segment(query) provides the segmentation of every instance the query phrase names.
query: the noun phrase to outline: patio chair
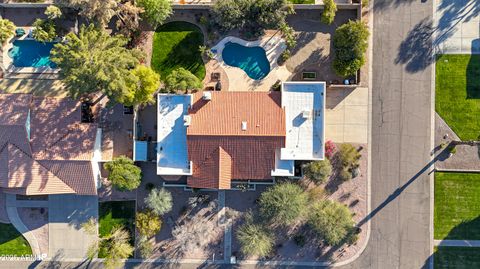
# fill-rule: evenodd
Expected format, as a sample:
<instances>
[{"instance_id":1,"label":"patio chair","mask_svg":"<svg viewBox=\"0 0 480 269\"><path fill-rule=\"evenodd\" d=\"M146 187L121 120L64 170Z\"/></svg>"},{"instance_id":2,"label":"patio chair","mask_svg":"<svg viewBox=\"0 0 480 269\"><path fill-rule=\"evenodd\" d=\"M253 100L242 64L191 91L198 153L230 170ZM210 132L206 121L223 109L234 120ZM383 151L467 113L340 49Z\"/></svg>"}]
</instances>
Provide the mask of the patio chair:
<instances>
[{"instance_id":1,"label":"patio chair","mask_svg":"<svg viewBox=\"0 0 480 269\"><path fill-rule=\"evenodd\" d=\"M23 28L17 28L15 31L15 36L18 37L23 37L21 36L25 35L26 32L25 31Z\"/></svg>"},{"instance_id":2,"label":"patio chair","mask_svg":"<svg viewBox=\"0 0 480 269\"><path fill-rule=\"evenodd\" d=\"M221 74L218 72L215 72L211 73L211 80L214 81L219 81L221 77Z\"/></svg>"}]
</instances>

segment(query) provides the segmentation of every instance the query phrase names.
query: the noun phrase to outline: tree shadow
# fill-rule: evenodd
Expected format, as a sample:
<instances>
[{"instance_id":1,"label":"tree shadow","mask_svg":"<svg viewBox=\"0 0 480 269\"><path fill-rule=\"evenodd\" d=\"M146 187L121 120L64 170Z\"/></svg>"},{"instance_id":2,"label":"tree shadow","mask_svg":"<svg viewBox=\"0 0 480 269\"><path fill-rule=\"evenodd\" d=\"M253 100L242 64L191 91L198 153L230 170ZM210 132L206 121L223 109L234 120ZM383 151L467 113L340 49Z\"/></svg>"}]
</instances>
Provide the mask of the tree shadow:
<instances>
[{"instance_id":1,"label":"tree shadow","mask_svg":"<svg viewBox=\"0 0 480 269\"><path fill-rule=\"evenodd\" d=\"M471 55L470 59L467 66L466 73L466 83L467 99L479 99L480 97L480 55ZM477 39L472 42L480 42L480 39Z\"/></svg>"}]
</instances>

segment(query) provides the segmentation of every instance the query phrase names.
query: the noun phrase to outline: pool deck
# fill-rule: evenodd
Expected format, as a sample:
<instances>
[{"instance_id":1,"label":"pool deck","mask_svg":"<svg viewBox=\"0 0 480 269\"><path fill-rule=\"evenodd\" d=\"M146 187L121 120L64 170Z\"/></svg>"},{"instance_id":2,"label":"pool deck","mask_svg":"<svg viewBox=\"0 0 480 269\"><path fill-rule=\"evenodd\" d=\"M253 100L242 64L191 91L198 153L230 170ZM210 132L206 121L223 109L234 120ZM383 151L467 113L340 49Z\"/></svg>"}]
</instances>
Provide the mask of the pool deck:
<instances>
[{"instance_id":1,"label":"pool deck","mask_svg":"<svg viewBox=\"0 0 480 269\"><path fill-rule=\"evenodd\" d=\"M277 80L286 81L291 76L291 72L284 66L280 66L277 64L277 60L286 48L285 41L281 38L279 33L272 35L264 35L261 39L254 41L246 41L236 37L230 36L226 37L217 43L211 50L216 51L214 58L218 63L219 66L224 69L229 81L229 91L269 91L271 87ZM270 72L266 77L260 80L256 80L252 79L242 70L240 68L227 65L223 60L222 53L226 43L229 42L236 43L248 47L260 46L265 49L267 58L270 63Z\"/></svg>"}]
</instances>

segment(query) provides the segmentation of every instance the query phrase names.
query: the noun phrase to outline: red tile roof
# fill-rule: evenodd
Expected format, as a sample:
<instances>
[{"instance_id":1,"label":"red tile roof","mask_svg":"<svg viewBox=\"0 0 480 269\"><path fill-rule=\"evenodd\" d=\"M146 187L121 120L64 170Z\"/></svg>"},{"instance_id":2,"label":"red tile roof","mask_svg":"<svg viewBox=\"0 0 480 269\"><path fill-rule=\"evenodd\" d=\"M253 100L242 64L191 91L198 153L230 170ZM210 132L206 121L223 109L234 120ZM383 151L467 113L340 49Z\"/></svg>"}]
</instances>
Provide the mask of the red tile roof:
<instances>
[{"instance_id":1,"label":"red tile roof","mask_svg":"<svg viewBox=\"0 0 480 269\"><path fill-rule=\"evenodd\" d=\"M193 104L189 111L191 122L187 129L188 158L193 163L192 176L187 179L187 184L192 187L199 188L230 189L231 180L272 180L271 171L275 166L275 150L284 146L286 133L285 120L285 113L281 106L281 92L211 92L211 100L203 100L201 91L194 95ZM244 121L246 125L246 130L242 126Z\"/></svg>"},{"instance_id":2,"label":"red tile roof","mask_svg":"<svg viewBox=\"0 0 480 269\"><path fill-rule=\"evenodd\" d=\"M28 195L70 193L96 195L95 179L91 162L97 126L93 124L87 124L81 123L80 103L69 99L41 98L25 94L0 94L0 156L0 186L6 189L3 191ZM30 141L28 137L27 125L28 119L30 123Z\"/></svg>"},{"instance_id":3,"label":"red tile roof","mask_svg":"<svg viewBox=\"0 0 480 269\"><path fill-rule=\"evenodd\" d=\"M192 108L188 111L191 116L191 124L187 129L187 135L208 135L212 136L216 135L227 136L285 136L286 129L285 124L285 115L284 111L281 107L281 92L211 92L212 101L207 101L202 99L202 92L198 92L194 95ZM242 122L246 122L247 127L246 130L242 130Z\"/></svg>"}]
</instances>

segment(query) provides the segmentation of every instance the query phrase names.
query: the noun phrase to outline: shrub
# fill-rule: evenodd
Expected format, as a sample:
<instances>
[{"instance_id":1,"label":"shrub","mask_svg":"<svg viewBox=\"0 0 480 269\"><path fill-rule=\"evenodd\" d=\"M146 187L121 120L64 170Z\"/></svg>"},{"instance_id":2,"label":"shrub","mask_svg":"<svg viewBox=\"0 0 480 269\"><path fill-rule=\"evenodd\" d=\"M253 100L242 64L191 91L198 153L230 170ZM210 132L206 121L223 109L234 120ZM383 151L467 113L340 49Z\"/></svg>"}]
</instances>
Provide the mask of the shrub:
<instances>
[{"instance_id":1,"label":"shrub","mask_svg":"<svg viewBox=\"0 0 480 269\"><path fill-rule=\"evenodd\" d=\"M10 38L14 35L15 31L15 27L14 23L6 19L1 19L0 17L0 43L2 44L4 43Z\"/></svg>"},{"instance_id":2,"label":"shrub","mask_svg":"<svg viewBox=\"0 0 480 269\"><path fill-rule=\"evenodd\" d=\"M339 179L343 181L349 181L353 176L349 169L345 167L343 167L340 172L339 175Z\"/></svg>"},{"instance_id":3,"label":"shrub","mask_svg":"<svg viewBox=\"0 0 480 269\"><path fill-rule=\"evenodd\" d=\"M167 77L165 81L165 89L169 92L181 91L196 90L200 90L203 86L201 81L194 75L189 71L183 68L179 68L172 71Z\"/></svg>"},{"instance_id":4,"label":"shrub","mask_svg":"<svg viewBox=\"0 0 480 269\"><path fill-rule=\"evenodd\" d=\"M319 184L323 183L331 176L332 172L332 164L331 166L329 159L324 159L326 160L314 161L313 161L303 166L304 171L304 175L316 184Z\"/></svg>"},{"instance_id":5,"label":"shrub","mask_svg":"<svg viewBox=\"0 0 480 269\"><path fill-rule=\"evenodd\" d=\"M155 188L155 185L152 183L150 182L145 185L145 189L148 191L150 191Z\"/></svg>"},{"instance_id":6,"label":"shrub","mask_svg":"<svg viewBox=\"0 0 480 269\"><path fill-rule=\"evenodd\" d=\"M44 13L48 18L50 20L52 20L60 18L62 15L61 9L54 5L51 5L47 7Z\"/></svg>"},{"instance_id":7,"label":"shrub","mask_svg":"<svg viewBox=\"0 0 480 269\"><path fill-rule=\"evenodd\" d=\"M162 222L160 219L160 217L151 210L144 210L146 211L136 213L135 222L136 227L140 234L141 235L146 237L149 238L153 236L158 232L159 232L161 228Z\"/></svg>"},{"instance_id":8,"label":"shrub","mask_svg":"<svg viewBox=\"0 0 480 269\"><path fill-rule=\"evenodd\" d=\"M155 28L163 23L172 13L172 2L169 0L136 0L136 4L144 10L142 17L144 18Z\"/></svg>"},{"instance_id":9,"label":"shrub","mask_svg":"<svg viewBox=\"0 0 480 269\"><path fill-rule=\"evenodd\" d=\"M286 49L282 52L281 57L283 62L287 61L291 56L291 53L289 49Z\"/></svg>"},{"instance_id":10,"label":"shrub","mask_svg":"<svg viewBox=\"0 0 480 269\"><path fill-rule=\"evenodd\" d=\"M109 172L108 180L111 181L114 187L121 191L129 191L138 188L141 182L141 169L134 164L133 160L125 156L120 156L115 158L111 161L104 164L104 168Z\"/></svg>"},{"instance_id":11,"label":"shrub","mask_svg":"<svg viewBox=\"0 0 480 269\"><path fill-rule=\"evenodd\" d=\"M144 236L140 236L139 240L138 241L137 246L139 249L141 257L145 259L149 258L153 253L153 250L154 248L153 244L148 238Z\"/></svg>"},{"instance_id":12,"label":"shrub","mask_svg":"<svg viewBox=\"0 0 480 269\"><path fill-rule=\"evenodd\" d=\"M32 35L34 39L40 42L52 42L57 37L55 27L53 21L49 20L36 19L34 23L33 24L34 29L33 30Z\"/></svg>"},{"instance_id":13,"label":"shrub","mask_svg":"<svg viewBox=\"0 0 480 269\"><path fill-rule=\"evenodd\" d=\"M273 235L264 228L258 224L254 224L248 221L238 228L236 235L239 242L241 246L241 251L245 256L255 255L263 257L267 255L272 252L274 241Z\"/></svg>"},{"instance_id":14,"label":"shrub","mask_svg":"<svg viewBox=\"0 0 480 269\"><path fill-rule=\"evenodd\" d=\"M336 146L331 140L327 140L325 144L325 154L326 158L331 159L334 155L336 150Z\"/></svg>"},{"instance_id":15,"label":"shrub","mask_svg":"<svg viewBox=\"0 0 480 269\"><path fill-rule=\"evenodd\" d=\"M337 7L334 1L335 0L323 0L324 4L324 9L322 14L321 21L326 24L330 24L333 23L335 16L336 10L337 12Z\"/></svg>"},{"instance_id":16,"label":"shrub","mask_svg":"<svg viewBox=\"0 0 480 269\"><path fill-rule=\"evenodd\" d=\"M293 239L296 245L300 246L298 247L303 247L305 245L306 241L306 240L305 236L301 234L296 234L298 235L295 235Z\"/></svg>"},{"instance_id":17,"label":"shrub","mask_svg":"<svg viewBox=\"0 0 480 269\"><path fill-rule=\"evenodd\" d=\"M449 153L454 154L455 154L457 150L456 145L451 145L448 147Z\"/></svg>"},{"instance_id":18,"label":"shrub","mask_svg":"<svg viewBox=\"0 0 480 269\"><path fill-rule=\"evenodd\" d=\"M358 162L361 156L361 155L353 145L349 144L342 144L339 149L339 158L343 167L346 168L351 168L357 166L358 166Z\"/></svg>"},{"instance_id":19,"label":"shrub","mask_svg":"<svg viewBox=\"0 0 480 269\"><path fill-rule=\"evenodd\" d=\"M301 216L302 216L305 211L308 202L308 198L307 196L299 185L291 183L281 183L269 188L269 189L261 194L260 201L260 212L262 216L273 222L287 225L291 224Z\"/></svg>"},{"instance_id":20,"label":"shrub","mask_svg":"<svg viewBox=\"0 0 480 269\"><path fill-rule=\"evenodd\" d=\"M365 62L365 53L369 44L367 43L369 34L368 28L362 21L350 21L337 28L333 37L334 57L333 64L333 68L338 75L341 76L346 77L355 75L358 70L362 67Z\"/></svg>"},{"instance_id":21,"label":"shrub","mask_svg":"<svg viewBox=\"0 0 480 269\"><path fill-rule=\"evenodd\" d=\"M171 211L173 205L172 202L172 196L170 192L163 188L160 189L156 188L151 190L151 191L144 200L145 203L148 208L158 215L162 215Z\"/></svg>"},{"instance_id":22,"label":"shrub","mask_svg":"<svg viewBox=\"0 0 480 269\"><path fill-rule=\"evenodd\" d=\"M309 217L308 223L312 226L313 230L319 234L328 245L337 245L345 241L354 227L354 222L352 218L352 214L347 207L339 203L328 200L323 200L314 204Z\"/></svg>"},{"instance_id":23,"label":"shrub","mask_svg":"<svg viewBox=\"0 0 480 269\"><path fill-rule=\"evenodd\" d=\"M316 186L314 187L309 189L308 192L308 197L310 201L316 201L324 199L326 197L326 193L325 189L321 186Z\"/></svg>"}]
</instances>

